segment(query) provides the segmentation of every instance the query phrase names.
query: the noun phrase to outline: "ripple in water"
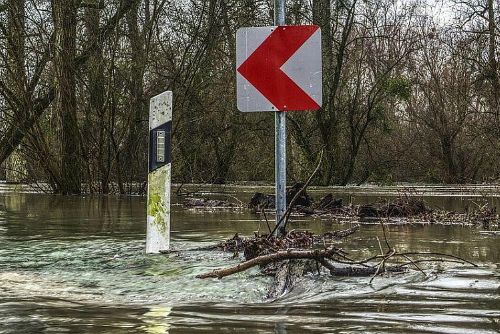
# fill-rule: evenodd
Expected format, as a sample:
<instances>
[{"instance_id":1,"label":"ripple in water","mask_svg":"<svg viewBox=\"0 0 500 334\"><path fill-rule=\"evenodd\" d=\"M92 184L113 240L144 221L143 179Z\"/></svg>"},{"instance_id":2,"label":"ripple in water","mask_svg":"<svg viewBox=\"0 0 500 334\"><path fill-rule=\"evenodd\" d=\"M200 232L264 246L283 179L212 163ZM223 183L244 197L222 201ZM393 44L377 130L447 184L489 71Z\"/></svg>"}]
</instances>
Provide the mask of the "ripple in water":
<instances>
[{"instance_id":1,"label":"ripple in water","mask_svg":"<svg viewBox=\"0 0 500 334\"><path fill-rule=\"evenodd\" d=\"M479 263L479 268L455 265L435 265L426 267L427 278L418 271L375 279L371 286L368 278L338 278L310 276L302 278L297 288L275 301L267 301L265 297L271 278L259 276L257 269L219 280L200 280L194 278L197 274L238 261L220 252L183 252L157 256L144 256L143 202L117 199L108 203L110 207L103 211L102 204L88 199L63 202L64 208L54 206L51 197L43 198L49 202L38 204L48 211L33 207L32 201L5 201L0 212L0 333L32 333L55 332L85 333L230 333L246 331L252 333L495 333L500 331L500 271L498 266L500 248L497 238L480 236L472 230L436 226L390 227L390 239L399 249L450 252ZM174 214L174 249L191 249L231 236L237 230L250 235L258 226L258 222L249 214L188 213L178 210ZM363 255L378 248L375 237L379 231L374 227L364 227L348 245L354 255ZM310 225L320 230L331 227L329 223L315 222Z\"/></svg>"}]
</instances>

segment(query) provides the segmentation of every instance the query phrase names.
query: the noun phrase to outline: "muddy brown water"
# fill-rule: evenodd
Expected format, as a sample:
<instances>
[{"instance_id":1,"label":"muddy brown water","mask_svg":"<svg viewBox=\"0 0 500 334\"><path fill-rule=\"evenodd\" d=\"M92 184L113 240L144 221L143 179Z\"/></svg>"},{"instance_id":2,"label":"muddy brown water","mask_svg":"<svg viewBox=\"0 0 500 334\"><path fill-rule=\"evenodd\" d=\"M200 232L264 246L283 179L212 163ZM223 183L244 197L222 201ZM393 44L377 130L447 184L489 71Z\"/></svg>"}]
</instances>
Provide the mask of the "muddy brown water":
<instances>
[{"instance_id":1,"label":"muddy brown water","mask_svg":"<svg viewBox=\"0 0 500 334\"><path fill-rule=\"evenodd\" d=\"M432 225L390 226L389 240L399 250L450 252L477 263L478 267L455 264L437 264L424 266L427 277L417 271L388 277L376 278L370 287L368 278L339 278L308 276L303 278L296 289L274 301L267 301L265 297L270 280L253 270L220 280L197 280L195 275L229 263L236 263L230 255L217 252L184 252L169 255L147 256L143 253L145 235L145 199L141 197L60 197L34 193L0 184L0 333L345 333L498 333L500 329L500 237L481 235L478 228ZM181 206L173 206L172 246L179 250L205 245L231 237L236 231L245 236L265 227L257 217L245 210L237 212L184 210ZM419 196L423 196L431 206L455 210L487 202L500 208L498 188L439 187L411 188ZM311 193L316 197L331 190L345 200L360 203L397 196L405 187L351 187L353 188L312 189ZM361 257L378 250L377 236L382 235L378 225L365 225L343 246L354 256ZM255 190L270 191L267 187L213 187L190 186L182 190L197 192L197 196L240 198L246 201ZM320 232L347 227L327 220L299 218L292 226Z\"/></svg>"}]
</instances>

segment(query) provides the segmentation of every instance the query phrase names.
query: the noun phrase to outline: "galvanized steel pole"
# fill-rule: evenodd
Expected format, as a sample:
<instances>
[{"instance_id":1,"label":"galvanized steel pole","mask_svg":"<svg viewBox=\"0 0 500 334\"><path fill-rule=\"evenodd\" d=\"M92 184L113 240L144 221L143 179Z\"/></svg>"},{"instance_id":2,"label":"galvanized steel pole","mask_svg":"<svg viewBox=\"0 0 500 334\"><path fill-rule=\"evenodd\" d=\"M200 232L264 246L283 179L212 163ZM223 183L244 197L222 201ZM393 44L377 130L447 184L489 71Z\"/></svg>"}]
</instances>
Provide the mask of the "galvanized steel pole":
<instances>
[{"instance_id":1,"label":"galvanized steel pole","mask_svg":"<svg viewBox=\"0 0 500 334\"><path fill-rule=\"evenodd\" d=\"M275 111L275 168L276 190L275 194L276 196L276 224L282 223L280 225L276 230L278 234L285 232L284 231L284 225L282 220L286 209L286 113L282 111ZM285 25L285 0L274 0L274 23L276 26Z\"/></svg>"}]
</instances>

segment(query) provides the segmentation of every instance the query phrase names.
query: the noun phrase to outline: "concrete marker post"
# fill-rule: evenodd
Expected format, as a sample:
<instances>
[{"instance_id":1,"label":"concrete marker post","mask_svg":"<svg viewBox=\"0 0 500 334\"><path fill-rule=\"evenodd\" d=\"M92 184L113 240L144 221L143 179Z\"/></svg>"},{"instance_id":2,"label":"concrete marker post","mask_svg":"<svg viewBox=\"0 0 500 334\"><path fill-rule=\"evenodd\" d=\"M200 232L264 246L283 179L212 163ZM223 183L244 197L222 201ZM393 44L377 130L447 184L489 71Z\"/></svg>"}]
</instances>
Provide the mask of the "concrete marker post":
<instances>
[{"instance_id":1,"label":"concrete marker post","mask_svg":"<svg viewBox=\"0 0 500 334\"><path fill-rule=\"evenodd\" d=\"M170 244L170 219L171 185L171 140L172 118L172 92L167 91L150 99L149 130L149 166L147 200L147 227L146 250L148 254L169 250Z\"/></svg>"}]
</instances>

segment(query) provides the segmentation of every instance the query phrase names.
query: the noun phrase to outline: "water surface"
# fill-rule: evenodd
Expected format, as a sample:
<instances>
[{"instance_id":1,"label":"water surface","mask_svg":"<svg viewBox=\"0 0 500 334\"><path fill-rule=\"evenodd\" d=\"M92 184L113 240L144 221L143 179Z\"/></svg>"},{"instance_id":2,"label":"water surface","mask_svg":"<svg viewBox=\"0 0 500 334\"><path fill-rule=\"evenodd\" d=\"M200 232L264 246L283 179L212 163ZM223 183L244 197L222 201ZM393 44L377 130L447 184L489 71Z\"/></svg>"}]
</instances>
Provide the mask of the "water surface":
<instances>
[{"instance_id":1,"label":"water surface","mask_svg":"<svg viewBox=\"0 0 500 334\"><path fill-rule=\"evenodd\" d=\"M478 263L479 267L454 264L438 264L425 266L426 277L417 271L395 276L378 278L370 286L368 278L304 277L296 289L275 301L265 299L270 280L253 270L220 280L200 280L193 277L199 273L236 262L231 255L217 252L181 252L168 255L144 256L145 221L144 217L145 199L141 197L62 197L31 193L14 193L5 188L0 194L0 333L231 333L244 331L248 333L496 333L500 332L500 238L480 234L478 229L436 225L390 226L389 240L399 250L431 251L448 252ZM244 210L238 212L216 211L186 211L180 206L173 206L172 246L178 250L186 250L232 237L236 231L245 236L266 227L256 216ZM381 235L380 226L363 226L344 246L355 257L377 252L379 247L376 237ZM448 189L450 196L440 193L424 194L437 207L449 205L458 209L477 201L498 202L498 196L469 192L458 195ZM347 200L360 202L397 195L397 191L365 190L356 194L355 190L338 193ZM293 228L307 228L317 232L349 227L324 220L299 218ZM227 187L216 191L246 200L256 188ZM195 188L202 196L215 190ZM316 189L311 192L319 196L325 189Z\"/></svg>"}]
</instances>

